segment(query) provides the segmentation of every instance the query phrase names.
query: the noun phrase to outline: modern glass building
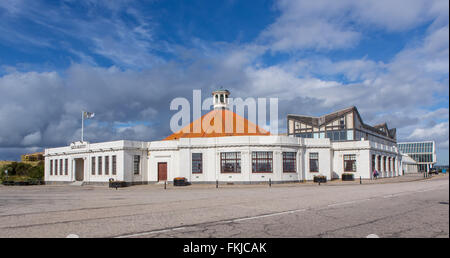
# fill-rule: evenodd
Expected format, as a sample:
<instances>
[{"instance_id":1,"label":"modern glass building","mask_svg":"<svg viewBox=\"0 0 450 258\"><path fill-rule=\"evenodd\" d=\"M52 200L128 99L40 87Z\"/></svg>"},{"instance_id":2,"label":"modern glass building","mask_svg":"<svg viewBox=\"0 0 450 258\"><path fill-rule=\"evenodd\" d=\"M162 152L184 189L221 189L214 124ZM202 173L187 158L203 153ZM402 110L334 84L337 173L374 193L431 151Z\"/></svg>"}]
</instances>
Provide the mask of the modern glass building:
<instances>
[{"instance_id":1,"label":"modern glass building","mask_svg":"<svg viewBox=\"0 0 450 258\"><path fill-rule=\"evenodd\" d=\"M435 142L433 141L425 141L423 142L408 142L398 143L397 145L400 152L409 156L413 159L418 163L418 168L419 172L428 172L431 167L436 163Z\"/></svg>"}]
</instances>

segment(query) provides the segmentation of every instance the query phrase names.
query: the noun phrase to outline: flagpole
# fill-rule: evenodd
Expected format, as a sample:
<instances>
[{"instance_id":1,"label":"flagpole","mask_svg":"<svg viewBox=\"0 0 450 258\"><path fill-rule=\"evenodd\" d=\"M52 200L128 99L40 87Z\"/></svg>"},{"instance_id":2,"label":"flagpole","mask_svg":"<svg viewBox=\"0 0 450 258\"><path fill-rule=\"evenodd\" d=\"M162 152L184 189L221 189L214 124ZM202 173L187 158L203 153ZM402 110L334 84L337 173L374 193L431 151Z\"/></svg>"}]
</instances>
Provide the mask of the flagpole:
<instances>
[{"instance_id":1,"label":"flagpole","mask_svg":"<svg viewBox=\"0 0 450 258\"><path fill-rule=\"evenodd\" d=\"M84 124L84 111L80 112L82 113L82 123L81 138L81 142L83 142L83 138Z\"/></svg>"}]
</instances>

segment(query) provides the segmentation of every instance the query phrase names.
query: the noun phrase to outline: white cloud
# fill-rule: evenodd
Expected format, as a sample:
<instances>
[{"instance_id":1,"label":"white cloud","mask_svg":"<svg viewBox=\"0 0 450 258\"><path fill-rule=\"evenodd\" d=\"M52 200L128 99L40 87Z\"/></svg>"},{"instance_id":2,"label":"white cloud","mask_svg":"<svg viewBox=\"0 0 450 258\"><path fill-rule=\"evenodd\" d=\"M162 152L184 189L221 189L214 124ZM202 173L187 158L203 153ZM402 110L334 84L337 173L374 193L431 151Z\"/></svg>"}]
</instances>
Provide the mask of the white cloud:
<instances>
[{"instance_id":1,"label":"white cloud","mask_svg":"<svg viewBox=\"0 0 450 258\"><path fill-rule=\"evenodd\" d=\"M41 135L40 131L39 131L32 133L25 136L22 141L22 145L27 146L32 146L38 144L40 144L41 139Z\"/></svg>"},{"instance_id":2,"label":"white cloud","mask_svg":"<svg viewBox=\"0 0 450 258\"><path fill-rule=\"evenodd\" d=\"M429 140L431 139L437 141L437 144L439 148L448 148L449 136L449 121L445 122L439 123L432 127L428 128L417 128L409 135L408 139L411 140Z\"/></svg>"},{"instance_id":3,"label":"white cloud","mask_svg":"<svg viewBox=\"0 0 450 258\"><path fill-rule=\"evenodd\" d=\"M443 4L441 0L430 1L426 0L403 0L391 1L387 0L375 1L368 0L364 1L342 0L338 1L318 0L313 1L305 0L281 0L276 2L276 7L281 13L279 18L261 34L261 38L270 42L272 50L289 52L298 49L310 49L323 50L349 48L358 44L364 30L372 30L381 29L389 31L405 31L429 21L442 20L448 15L448 5Z\"/></svg>"}]
</instances>

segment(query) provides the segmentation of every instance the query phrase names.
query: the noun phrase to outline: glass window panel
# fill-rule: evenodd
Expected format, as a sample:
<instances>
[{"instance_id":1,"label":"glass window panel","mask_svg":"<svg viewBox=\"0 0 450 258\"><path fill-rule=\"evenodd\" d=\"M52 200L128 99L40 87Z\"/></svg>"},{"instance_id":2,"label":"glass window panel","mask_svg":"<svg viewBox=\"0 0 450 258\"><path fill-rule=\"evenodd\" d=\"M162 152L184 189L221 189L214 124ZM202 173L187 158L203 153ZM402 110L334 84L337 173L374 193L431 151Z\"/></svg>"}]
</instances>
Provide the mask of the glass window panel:
<instances>
[{"instance_id":1,"label":"glass window panel","mask_svg":"<svg viewBox=\"0 0 450 258\"><path fill-rule=\"evenodd\" d=\"M106 156L104 157L105 161L105 175L109 175L109 156Z\"/></svg>"},{"instance_id":2,"label":"glass window panel","mask_svg":"<svg viewBox=\"0 0 450 258\"><path fill-rule=\"evenodd\" d=\"M91 162L91 174L94 175L95 175L95 170L96 166L95 163L96 165L95 158L96 157L92 157Z\"/></svg>"},{"instance_id":3,"label":"glass window panel","mask_svg":"<svg viewBox=\"0 0 450 258\"><path fill-rule=\"evenodd\" d=\"M102 175L102 158L100 155L98 158L98 175Z\"/></svg>"},{"instance_id":4,"label":"glass window panel","mask_svg":"<svg viewBox=\"0 0 450 258\"><path fill-rule=\"evenodd\" d=\"M140 172L140 156L138 155L134 155L134 174L139 174Z\"/></svg>"},{"instance_id":5,"label":"glass window panel","mask_svg":"<svg viewBox=\"0 0 450 258\"><path fill-rule=\"evenodd\" d=\"M241 168L240 163L241 156L240 152L224 152L226 153L221 153L221 172L224 173L239 173L241 172ZM252 156L253 158L253 153Z\"/></svg>"},{"instance_id":6,"label":"glass window panel","mask_svg":"<svg viewBox=\"0 0 450 258\"><path fill-rule=\"evenodd\" d=\"M347 133L347 140L353 140L353 130L348 130Z\"/></svg>"},{"instance_id":7,"label":"glass window panel","mask_svg":"<svg viewBox=\"0 0 450 258\"><path fill-rule=\"evenodd\" d=\"M272 152L252 152L252 172L273 172L272 166L273 162L272 156Z\"/></svg>"},{"instance_id":8,"label":"glass window panel","mask_svg":"<svg viewBox=\"0 0 450 258\"><path fill-rule=\"evenodd\" d=\"M112 175L116 175L117 171L116 169L117 167L116 159L116 155L113 155L112 158Z\"/></svg>"},{"instance_id":9,"label":"glass window panel","mask_svg":"<svg viewBox=\"0 0 450 258\"><path fill-rule=\"evenodd\" d=\"M334 131L333 134L333 140L336 141L339 139L339 131Z\"/></svg>"},{"instance_id":10,"label":"glass window panel","mask_svg":"<svg viewBox=\"0 0 450 258\"><path fill-rule=\"evenodd\" d=\"M310 153L310 172L317 172L319 171L318 154L319 153Z\"/></svg>"},{"instance_id":11,"label":"glass window panel","mask_svg":"<svg viewBox=\"0 0 450 258\"><path fill-rule=\"evenodd\" d=\"M192 153L192 173L202 173L202 153Z\"/></svg>"}]
</instances>

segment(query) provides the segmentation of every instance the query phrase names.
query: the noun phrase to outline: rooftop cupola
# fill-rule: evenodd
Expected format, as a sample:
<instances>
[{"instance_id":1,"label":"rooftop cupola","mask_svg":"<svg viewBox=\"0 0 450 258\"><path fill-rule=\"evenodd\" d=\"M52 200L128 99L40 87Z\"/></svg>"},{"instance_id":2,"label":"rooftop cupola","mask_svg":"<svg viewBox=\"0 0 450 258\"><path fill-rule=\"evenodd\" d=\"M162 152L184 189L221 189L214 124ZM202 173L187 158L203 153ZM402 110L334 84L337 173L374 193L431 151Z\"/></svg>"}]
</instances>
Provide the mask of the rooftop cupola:
<instances>
[{"instance_id":1,"label":"rooftop cupola","mask_svg":"<svg viewBox=\"0 0 450 258\"><path fill-rule=\"evenodd\" d=\"M213 97L214 110L215 109L228 109L229 100L228 95L229 97L230 93L228 90L220 89L221 90L217 90L212 93Z\"/></svg>"}]
</instances>

